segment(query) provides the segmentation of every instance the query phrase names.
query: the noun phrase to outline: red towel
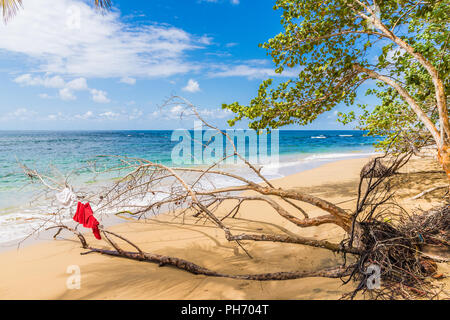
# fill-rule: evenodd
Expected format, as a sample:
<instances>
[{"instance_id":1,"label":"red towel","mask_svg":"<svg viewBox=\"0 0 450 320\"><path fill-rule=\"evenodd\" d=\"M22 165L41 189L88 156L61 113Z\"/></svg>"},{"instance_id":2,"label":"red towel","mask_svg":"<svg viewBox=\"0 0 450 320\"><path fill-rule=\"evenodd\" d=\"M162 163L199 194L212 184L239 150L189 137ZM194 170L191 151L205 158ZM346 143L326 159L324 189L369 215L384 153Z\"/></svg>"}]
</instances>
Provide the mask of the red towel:
<instances>
[{"instance_id":1,"label":"red towel","mask_svg":"<svg viewBox=\"0 0 450 320\"><path fill-rule=\"evenodd\" d=\"M94 236L99 240L101 240L101 237L100 232L98 227L99 223L95 217L93 216L93 212L91 207L89 203L83 204L79 202L78 203L77 207L77 211L73 219L73 220L81 224L85 227L87 228L91 228L93 231Z\"/></svg>"}]
</instances>

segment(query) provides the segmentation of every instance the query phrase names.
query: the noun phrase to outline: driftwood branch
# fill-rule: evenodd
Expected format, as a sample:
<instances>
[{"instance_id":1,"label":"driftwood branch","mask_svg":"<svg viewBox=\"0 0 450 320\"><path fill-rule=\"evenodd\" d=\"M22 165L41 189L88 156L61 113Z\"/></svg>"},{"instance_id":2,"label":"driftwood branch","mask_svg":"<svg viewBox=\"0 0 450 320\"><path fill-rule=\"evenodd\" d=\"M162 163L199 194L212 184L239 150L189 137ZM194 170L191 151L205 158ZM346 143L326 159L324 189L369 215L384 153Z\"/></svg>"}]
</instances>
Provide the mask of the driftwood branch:
<instances>
[{"instance_id":1,"label":"driftwood branch","mask_svg":"<svg viewBox=\"0 0 450 320\"><path fill-rule=\"evenodd\" d=\"M428 189L411 198L410 200L416 200L432 192L440 189L444 189L448 188L448 185L440 185Z\"/></svg>"}]
</instances>

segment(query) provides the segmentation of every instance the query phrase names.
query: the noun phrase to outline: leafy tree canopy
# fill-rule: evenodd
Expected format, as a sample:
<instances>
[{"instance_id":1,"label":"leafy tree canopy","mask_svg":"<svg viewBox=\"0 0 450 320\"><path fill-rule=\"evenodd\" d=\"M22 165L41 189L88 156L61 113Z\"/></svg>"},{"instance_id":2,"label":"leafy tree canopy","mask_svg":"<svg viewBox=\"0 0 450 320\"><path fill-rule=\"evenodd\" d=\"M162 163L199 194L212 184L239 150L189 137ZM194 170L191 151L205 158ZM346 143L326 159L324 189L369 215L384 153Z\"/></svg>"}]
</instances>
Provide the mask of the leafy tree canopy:
<instances>
[{"instance_id":1,"label":"leafy tree canopy","mask_svg":"<svg viewBox=\"0 0 450 320\"><path fill-rule=\"evenodd\" d=\"M236 102L222 107L236 113L236 117L229 121L230 126L245 118L250 120L250 127L254 129L275 128L291 124L307 125L323 113L342 103L349 106L354 105L358 87L365 82L372 79L380 80L377 76L381 75L393 80L407 92L435 125L439 126L439 113L436 107L435 88L430 72L414 55L418 54L434 67L439 77L443 79L446 96L448 92L449 57L448 53L450 4L448 0L421 1L405 0L380 0L376 1L360 0L277 0L274 9L282 11L282 24L285 30L262 45L276 64L276 72L281 73L288 68L296 68L300 70L297 78L286 81L274 86L271 78L261 84L256 96L247 107ZM377 97L382 101L373 111L366 105L359 105L364 111L359 118L360 128L369 130L369 134L388 136L379 146L384 147L393 140L415 133L415 138L409 136L408 140L423 136L423 142L431 135L425 131L423 123L398 91L385 81L377 81L377 85L366 92ZM356 115L352 112L340 115L340 122L347 123L356 119ZM405 46L399 45L399 41L404 41ZM405 49L408 45L414 52ZM404 131L401 136L397 131Z\"/></svg>"}]
</instances>

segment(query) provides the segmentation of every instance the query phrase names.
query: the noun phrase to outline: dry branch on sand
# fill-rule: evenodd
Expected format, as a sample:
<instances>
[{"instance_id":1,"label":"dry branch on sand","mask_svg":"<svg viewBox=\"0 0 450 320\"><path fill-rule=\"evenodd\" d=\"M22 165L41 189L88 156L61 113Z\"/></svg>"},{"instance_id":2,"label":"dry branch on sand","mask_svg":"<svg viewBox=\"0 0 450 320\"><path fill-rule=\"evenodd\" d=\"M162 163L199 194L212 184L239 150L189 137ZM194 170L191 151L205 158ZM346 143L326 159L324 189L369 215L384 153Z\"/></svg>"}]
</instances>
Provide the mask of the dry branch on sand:
<instances>
[{"instance_id":1,"label":"dry branch on sand","mask_svg":"<svg viewBox=\"0 0 450 320\"><path fill-rule=\"evenodd\" d=\"M244 247L247 241L260 241L296 244L326 249L343 255L343 264L330 269L307 272L299 271L258 274L245 274L237 275L220 273L179 258L145 252L130 240L100 227L103 237L110 249L91 247L82 234L57 217L63 214L63 208L54 218L50 227L47 220L42 229L68 230L79 238L83 248L88 251L82 254L97 253L141 261L157 263L162 266L171 266L199 275L251 280L284 280L308 277L321 277L340 278L346 283L352 280L358 281L357 288L347 296L353 298L360 291L374 298L434 298L438 289L432 285L428 278L436 272L434 258L421 252L424 246L431 244L448 248L450 229L447 205L424 214L423 219L408 215L393 199L389 177L409 160L410 154L393 156L384 155L374 160L361 177L355 210L351 212L321 198L296 190L277 188L261 174L261 168L251 163L238 153L233 141L226 133L206 122L188 101L175 96L168 102L184 105L188 111L202 121L204 125L229 141L234 151L206 168L190 167L183 168L171 167L145 159L109 156L117 160L117 166L110 168L106 171L127 171L113 186L82 194L82 198L96 204L96 214L103 215L122 212L135 219L146 219L159 212L173 210L180 218L188 215L197 217L198 221L207 221L222 230L226 239L237 244L251 257L251 253ZM227 224L241 209L242 204L251 200L267 203L277 215L298 227L305 228L333 223L343 229L348 236L340 243L305 237L299 234L287 236L276 234L247 233L235 234ZM228 157L235 157L241 160L253 174L259 183L219 167ZM54 178L42 175L23 166L26 175L54 191L67 186L67 181L60 183ZM369 281L372 275L367 272L373 264L379 267L382 287L378 289L372 288ZM299 206L299 202L308 204L323 211L323 215L311 218L307 212ZM232 186L217 189L214 184L218 177L225 177L234 182ZM234 201L236 205L224 213L217 210L226 202ZM124 242L134 247L135 251L124 250L119 243ZM293 216L285 207L289 207L299 213ZM146 199L146 203L139 202L134 199ZM354 258L347 259L348 254Z\"/></svg>"}]
</instances>

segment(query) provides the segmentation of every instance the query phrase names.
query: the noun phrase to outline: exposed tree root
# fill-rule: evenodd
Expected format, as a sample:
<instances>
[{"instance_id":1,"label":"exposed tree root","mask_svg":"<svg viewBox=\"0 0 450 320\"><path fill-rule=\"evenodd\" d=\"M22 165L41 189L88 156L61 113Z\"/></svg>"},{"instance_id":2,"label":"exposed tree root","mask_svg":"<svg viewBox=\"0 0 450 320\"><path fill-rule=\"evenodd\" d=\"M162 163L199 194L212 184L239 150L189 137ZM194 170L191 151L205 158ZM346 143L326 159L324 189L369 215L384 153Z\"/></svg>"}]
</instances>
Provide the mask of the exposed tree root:
<instances>
[{"instance_id":1,"label":"exposed tree root","mask_svg":"<svg viewBox=\"0 0 450 320\"><path fill-rule=\"evenodd\" d=\"M450 222L449 205L431 210L420 215L414 215L406 219L400 219L399 225L395 226L388 222L373 220L360 223L363 232L361 241L364 245L354 272L350 278L354 277L360 284L350 297L354 297L359 291L368 293L370 297L378 299L391 299L399 296L406 299L417 297L424 298L430 298L434 296L436 287L428 280L430 276L435 275L437 270L436 262L442 262L442 257L434 257L423 253L422 249L425 245L436 244L449 248ZM376 290L368 290L367 282L368 278L366 271L369 265L376 265L380 267L380 275L383 287Z\"/></svg>"}]
</instances>

